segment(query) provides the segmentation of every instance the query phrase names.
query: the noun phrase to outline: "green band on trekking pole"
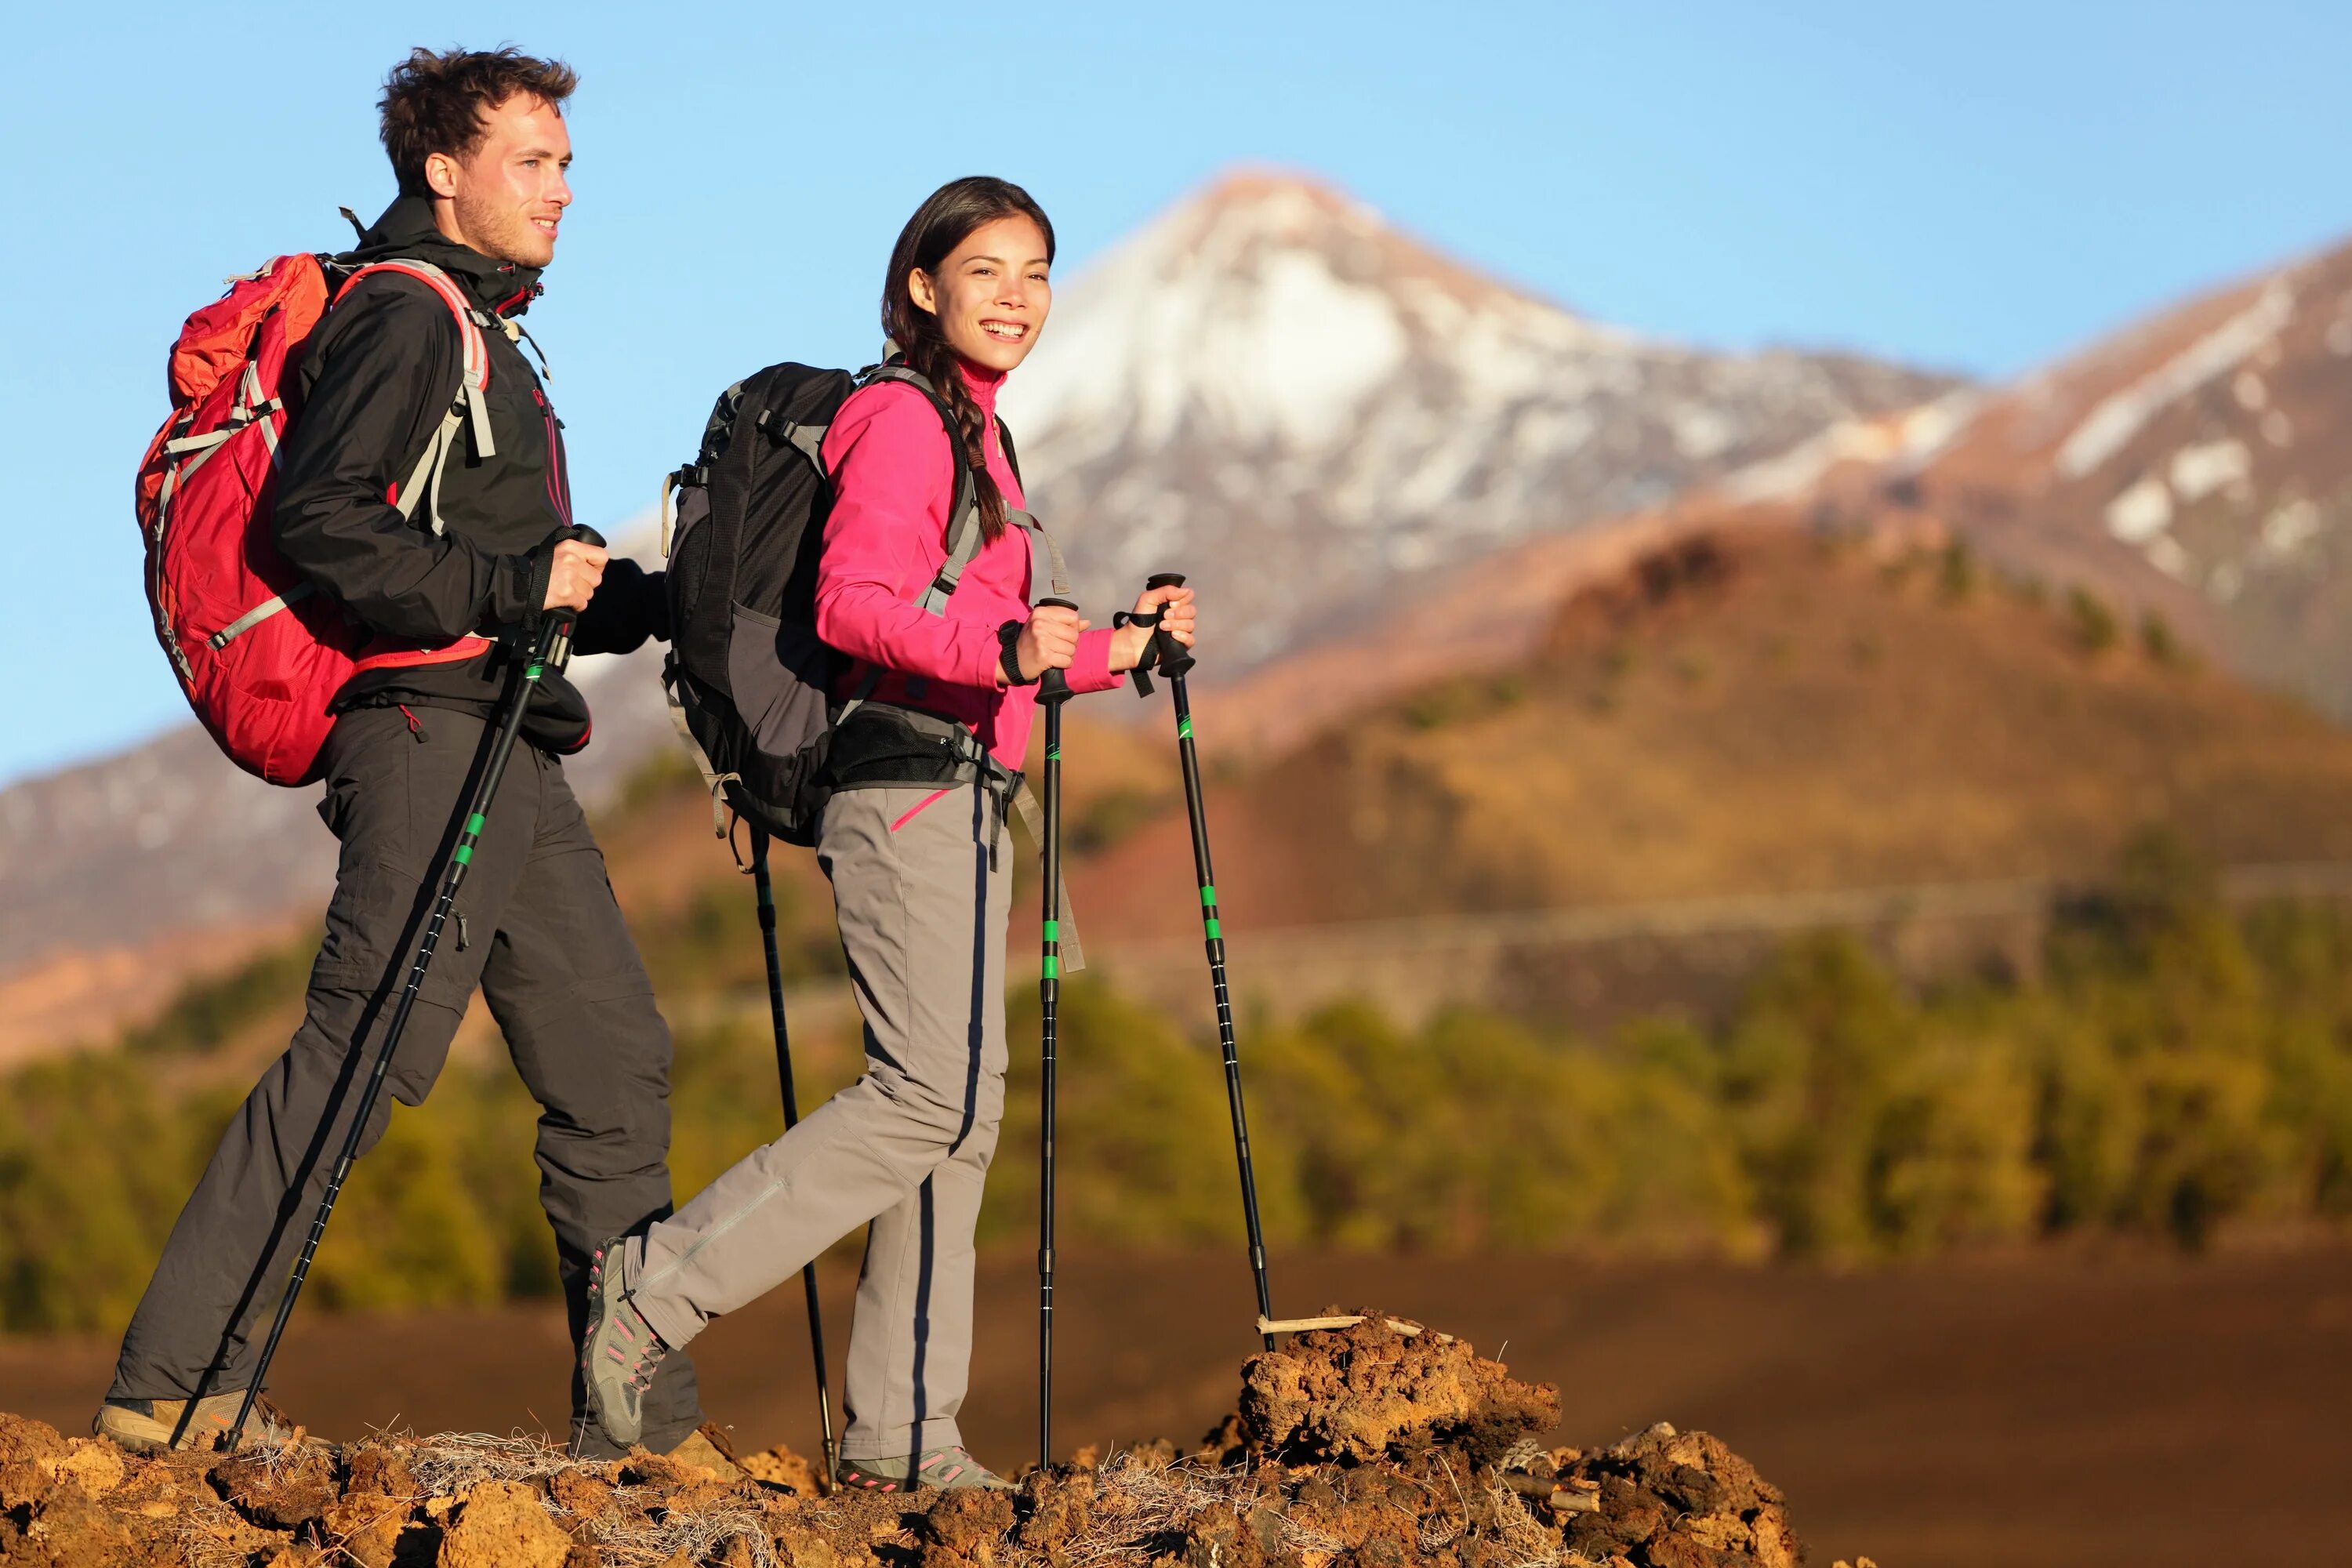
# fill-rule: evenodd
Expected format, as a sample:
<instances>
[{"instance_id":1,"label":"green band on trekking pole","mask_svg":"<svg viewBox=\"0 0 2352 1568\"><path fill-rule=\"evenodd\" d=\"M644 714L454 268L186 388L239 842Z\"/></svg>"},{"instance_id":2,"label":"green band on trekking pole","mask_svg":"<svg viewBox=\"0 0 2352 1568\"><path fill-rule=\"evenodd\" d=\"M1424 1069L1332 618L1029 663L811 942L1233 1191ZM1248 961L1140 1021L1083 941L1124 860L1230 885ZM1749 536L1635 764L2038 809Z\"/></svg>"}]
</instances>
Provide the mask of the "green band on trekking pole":
<instances>
[{"instance_id":1,"label":"green band on trekking pole","mask_svg":"<svg viewBox=\"0 0 2352 1568\"><path fill-rule=\"evenodd\" d=\"M1043 940L1047 942L1055 942L1058 941L1058 933L1059 921L1055 919L1047 919L1043 921Z\"/></svg>"},{"instance_id":2,"label":"green band on trekking pole","mask_svg":"<svg viewBox=\"0 0 2352 1568\"><path fill-rule=\"evenodd\" d=\"M1202 886L1200 890L1201 901L1204 908L1213 908L1217 902L1216 889L1213 884Z\"/></svg>"},{"instance_id":3,"label":"green band on trekking pole","mask_svg":"<svg viewBox=\"0 0 2352 1568\"><path fill-rule=\"evenodd\" d=\"M1204 929L1206 936L1211 939L1221 939L1221 924L1219 919L1213 914L1204 918Z\"/></svg>"},{"instance_id":4,"label":"green band on trekking pole","mask_svg":"<svg viewBox=\"0 0 2352 1568\"><path fill-rule=\"evenodd\" d=\"M483 832L486 823L486 816L481 813L473 813L467 819L464 832L469 837L477 837Z\"/></svg>"},{"instance_id":5,"label":"green band on trekking pole","mask_svg":"<svg viewBox=\"0 0 2352 1568\"><path fill-rule=\"evenodd\" d=\"M1043 957L1042 978L1049 980L1058 979L1059 963L1057 955L1047 954Z\"/></svg>"},{"instance_id":6,"label":"green band on trekking pole","mask_svg":"<svg viewBox=\"0 0 2352 1568\"><path fill-rule=\"evenodd\" d=\"M454 858L458 864L469 866L473 854L473 845L469 843L461 843L455 851Z\"/></svg>"},{"instance_id":7,"label":"green band on trekking pole","mask_svg":"<svg viewBox=\"0 0 2352 1568\"><path fill-rule=\"evenodd\" d=\"M1177 731L1180 739L1192 739L1193 734L1192 724L1190 715L1179 717Z\"/></svg>"}]
</instances>

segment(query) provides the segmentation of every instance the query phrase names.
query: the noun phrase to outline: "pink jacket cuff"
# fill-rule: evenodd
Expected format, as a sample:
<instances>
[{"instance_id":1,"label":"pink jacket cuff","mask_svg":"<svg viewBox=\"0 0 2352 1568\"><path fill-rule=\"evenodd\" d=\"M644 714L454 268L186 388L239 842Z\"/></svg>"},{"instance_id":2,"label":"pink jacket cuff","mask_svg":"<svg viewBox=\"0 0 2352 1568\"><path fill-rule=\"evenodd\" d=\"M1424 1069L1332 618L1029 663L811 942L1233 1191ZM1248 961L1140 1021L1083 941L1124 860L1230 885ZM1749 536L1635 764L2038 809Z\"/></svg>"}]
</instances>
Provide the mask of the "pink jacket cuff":
<instances>
[{"instance_id":1,"label":"pink jacket cuff","mask_svg":"<svg viewBox=\"0 0 2352 1568\"><path fill-rule=\"evenodd\" d=\"M1080 634L1074 659L1066 678L1073 693L1085 693L1116 689L1123 677L1108 668L1109 648L1113 632L1110 628L1097 628Z\"/></svg>"}]
</instances>

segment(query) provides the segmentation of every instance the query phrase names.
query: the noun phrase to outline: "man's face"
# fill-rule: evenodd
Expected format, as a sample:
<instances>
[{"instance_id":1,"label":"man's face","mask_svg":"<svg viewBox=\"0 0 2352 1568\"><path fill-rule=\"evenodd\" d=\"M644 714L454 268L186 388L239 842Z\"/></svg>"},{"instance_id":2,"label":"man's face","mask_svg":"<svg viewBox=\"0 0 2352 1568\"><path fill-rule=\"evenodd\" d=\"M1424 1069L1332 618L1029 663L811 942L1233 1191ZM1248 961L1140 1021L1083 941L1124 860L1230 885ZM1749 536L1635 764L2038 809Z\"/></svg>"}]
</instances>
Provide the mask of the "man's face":
<instances>
[{"instance_id":1,"label":"man's face","mask_svg":"<svg viewBox=\"0 0 2352 1568\"><path fill-rule=\"evenodd\" d=\"M465 158L436 153L425 160L427 184L447 204L437 208L436 220L446 237L499 260L541 268L551 261L562 216L572 198L566 174L572 153L562 112L541 99L519 93L484 113L485 136Z\"/></svg>"}]
</instances>

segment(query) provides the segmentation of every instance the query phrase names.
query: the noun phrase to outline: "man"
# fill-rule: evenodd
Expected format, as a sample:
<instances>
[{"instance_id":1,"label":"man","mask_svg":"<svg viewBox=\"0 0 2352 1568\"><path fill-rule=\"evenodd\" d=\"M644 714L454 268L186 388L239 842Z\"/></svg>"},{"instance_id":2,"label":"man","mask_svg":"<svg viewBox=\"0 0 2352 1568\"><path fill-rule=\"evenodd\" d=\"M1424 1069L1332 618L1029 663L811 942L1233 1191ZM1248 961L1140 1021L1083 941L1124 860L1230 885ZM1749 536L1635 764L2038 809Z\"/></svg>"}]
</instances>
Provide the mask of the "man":
<instances>
[{"instance_id":1,"label":"man","mask_svg":"<svg viewBox=\"0 0 2352 1568\"><path fill-rule=\"evenodd\" d=\"M428 500L405 519L391 501L460 395L462 336L450 305L423 279L379 272L352 284L315 333L300 372L300 413L281 449L275 532L284 556L360 622L417 650L356 675L339 698L320 814L341 842L339 875L299 1031L236 1116L174 1229L130 1328L95 1430L135 1449L205 1441L228 1427L252 1374L254 1321L282 1284L342 1141L447 851L446 839L527 626L545 611L575 610L580 651L625 651L667 632L660 580L561 532L572 521L561 426L516 339L572 200L564 102L577 82L570 68L508 50L414 54L388 77L381 132L401 190L352 259L420 259L442 269L472 303L488 351L488 441L468 428ZM543 680L470 864L470 874L389 1074L394 1099L421 1104L478 983L542 1113L535 1150L576 1343L582 1331L589 1249L669 1212L667 1074L672 1043L557 755L585 743L589 716L578 691L553 673ZM725 1464L704 1436L692 1369L682 1366L660 1389L643 1442L716 1468ZM572 1446L593 1458L619 1453L589 1419L575 1363ZM392 1109L380 1100L362 1147L380 1137Z\"/></svg>"}]
</instances>

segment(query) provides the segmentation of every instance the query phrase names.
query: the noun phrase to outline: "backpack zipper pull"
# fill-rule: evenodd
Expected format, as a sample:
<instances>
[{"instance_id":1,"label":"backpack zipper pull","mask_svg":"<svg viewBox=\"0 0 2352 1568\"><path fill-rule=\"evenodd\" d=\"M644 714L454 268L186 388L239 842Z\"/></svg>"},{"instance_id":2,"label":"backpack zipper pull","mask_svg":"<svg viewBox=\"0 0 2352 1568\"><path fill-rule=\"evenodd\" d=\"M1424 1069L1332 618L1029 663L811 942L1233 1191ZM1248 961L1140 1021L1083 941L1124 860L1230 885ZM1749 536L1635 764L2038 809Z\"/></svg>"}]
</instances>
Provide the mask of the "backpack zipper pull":
<instances>
[{"instance_id":1,"label":"backpack zipper pull","mask_svg":"<svg viewBox=\"0 0 2352 1568\"><path fill-rule=\"evenodd\" d=\"M428 739L426 731L415 714L404 704L395 704L398 710L402 713L414 738L419 743L425 743Z\"/></svg>"},{"instance_id":2,"label":"backpack zipper pull","mask_svg":"<svg viewBox=\"0 0 2352 1568\"><path fill-rule=\"evenodd\" d=\"M461 911L457 914L457 950L464 952L468 948L470 940L466 914Z\"/></svg>"}]
</instances>

